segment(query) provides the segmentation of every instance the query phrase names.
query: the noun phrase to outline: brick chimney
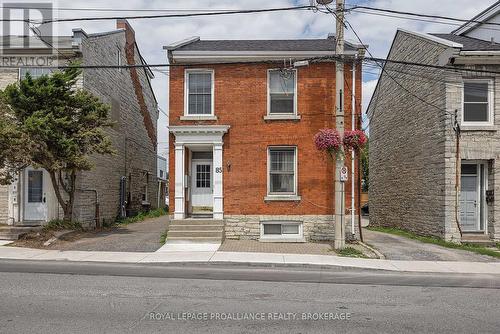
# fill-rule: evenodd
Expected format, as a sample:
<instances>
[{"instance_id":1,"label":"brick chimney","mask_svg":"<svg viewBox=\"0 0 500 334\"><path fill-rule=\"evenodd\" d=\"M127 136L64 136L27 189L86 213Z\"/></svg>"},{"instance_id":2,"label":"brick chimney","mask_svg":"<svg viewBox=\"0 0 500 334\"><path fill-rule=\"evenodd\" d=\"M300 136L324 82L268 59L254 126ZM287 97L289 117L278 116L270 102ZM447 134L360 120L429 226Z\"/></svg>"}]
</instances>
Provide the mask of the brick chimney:
<instances>
[{"instance_id":1,"label":"brick chimney","mask_svg":"<svg viewBox=\"0 0 500 334\"><path fill-rule=\"evenodd\" d=\"M127 43L131 44L135 43L135 32L131 25L130 24L126 19L118 19L116 25L118 30L119 29L124 29L126 34L126 39Z\"/></svg>"}]
</instances>

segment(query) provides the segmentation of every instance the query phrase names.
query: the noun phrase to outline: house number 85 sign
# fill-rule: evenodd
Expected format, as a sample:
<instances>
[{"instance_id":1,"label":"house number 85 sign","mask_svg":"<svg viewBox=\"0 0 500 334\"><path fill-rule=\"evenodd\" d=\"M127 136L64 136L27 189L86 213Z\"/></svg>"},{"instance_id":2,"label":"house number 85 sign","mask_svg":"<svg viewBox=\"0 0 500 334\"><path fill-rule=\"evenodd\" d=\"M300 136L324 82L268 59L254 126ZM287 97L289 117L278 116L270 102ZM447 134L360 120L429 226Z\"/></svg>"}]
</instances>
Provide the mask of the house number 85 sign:
<instances>
[{"instance_id":1,"label":"house number 85 sign","mask_svg":"<svg viewBox=\"0 0 500 334\"><path fill-rule=\"evenodd\" d=\"M216 167L215 170L216 173L222 173L222 167Z\"/></svg>"}]
</instances>

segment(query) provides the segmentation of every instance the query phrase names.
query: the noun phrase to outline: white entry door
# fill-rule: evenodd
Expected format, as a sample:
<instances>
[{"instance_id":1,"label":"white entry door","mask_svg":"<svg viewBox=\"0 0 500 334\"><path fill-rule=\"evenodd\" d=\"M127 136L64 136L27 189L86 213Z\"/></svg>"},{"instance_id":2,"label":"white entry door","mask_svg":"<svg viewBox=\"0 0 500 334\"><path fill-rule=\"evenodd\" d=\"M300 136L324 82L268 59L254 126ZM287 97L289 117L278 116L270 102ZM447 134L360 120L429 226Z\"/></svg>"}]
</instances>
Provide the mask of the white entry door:
<instances>
[{"instance_id":1,"label":"white entry door","mask_svg":"<svg viewBox=\"0 0 500 334\"><path fill-rule=\"evenodd\" d=\"M44 179L46 175L42 169L35 169L31 167L25 168L24 205L24 220L29 221L45 221L47 217L47 209L46 196L45 181Z\"/></svg>"},{"instance_id":2,"label":"white entry door","mask_svg":"<svg viewBox=\"0 0 500 334\"><path fill-rule=\"evenodd\" d=\"M461 178L461 193L460 197L461 205L461 226L464 231L471 231L476 229L478 218L478 207L477 176L469 175L463 175Z\"/></svg>"},{"instance_id":3,"label":"white entry door","mask_svg":"<svg viewBox=\"0 0 500 334\"><path fill-rule=\"evenodd\" d=\"M212 160L192 160L192 175L191 196L193 211L212 211L213 205L213 185Z\"/></svg>"},{"instance_id":4,"label":"white entry door","mask_svg":"<svg viewBox=\"0 0 500 334\"><path fill-rule=\"evenodd\" d=\"M484 188L485 168L483 164L469 163L461 165L462 172L461 179L460 206L460 224L463 231L475 232L483 230L483 218L481 212L483 206Z\"/></svg>"}]
</instances>

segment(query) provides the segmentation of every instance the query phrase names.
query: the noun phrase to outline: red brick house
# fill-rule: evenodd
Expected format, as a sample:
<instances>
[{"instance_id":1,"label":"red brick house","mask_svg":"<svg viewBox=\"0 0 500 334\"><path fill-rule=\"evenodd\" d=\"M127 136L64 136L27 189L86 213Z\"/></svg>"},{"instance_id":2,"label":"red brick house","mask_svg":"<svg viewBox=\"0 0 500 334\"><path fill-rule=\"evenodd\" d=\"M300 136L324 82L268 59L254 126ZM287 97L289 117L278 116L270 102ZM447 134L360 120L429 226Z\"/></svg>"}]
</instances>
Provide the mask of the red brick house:
<instances>
[{"instance_id":1,"label":"red brick house","mask_svg":"<svg viewBox=\"0 0 500 334\"><path fill-rule=\"evenodd\" d=\"M295 61L316 57L335 56L335 38L330 36L324 39L280 40L202 40L194 38L165 47L171 64L170 85L169 129L170 133L170 206L174 222L195 217L209 218L222 223L226 238L299 241L312 240L329 240L334 238L333 181L334 163L315 148L313 137L320 129L335 126L335 62L330 60L310 62L308 66L293 67ZM357 45L347 44L345 54L345 128L351 129L352 101L351 87L355 87L357 100L355 111L357 122L360 116L361 78L361 63L355 60L361 51ZM350 198L351 181L346 186L346 199ZM354 62L355 66L355 84L352 79ZM200 237L209 235L200 232Z\"/></svg>"}]
</instances>

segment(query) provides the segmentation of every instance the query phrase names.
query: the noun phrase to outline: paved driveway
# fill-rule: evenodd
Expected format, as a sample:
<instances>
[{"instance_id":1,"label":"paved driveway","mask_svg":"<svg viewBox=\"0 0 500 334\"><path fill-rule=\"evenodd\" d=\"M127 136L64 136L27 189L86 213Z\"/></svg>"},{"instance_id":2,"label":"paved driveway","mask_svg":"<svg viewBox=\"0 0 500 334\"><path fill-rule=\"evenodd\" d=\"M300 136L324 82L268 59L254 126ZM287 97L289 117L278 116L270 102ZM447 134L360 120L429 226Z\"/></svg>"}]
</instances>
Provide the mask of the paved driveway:
<instances>
[{"instance_id":1,"label":"paved driveway","mask_svg":"<svg viewBox=\"0 0 500 334\"><path fill-rule=\"evenodd\" d=\"M395 235L363 229L363 233L364 241L378 250L385 255L386 259L395 260L408 260L431 261L453 261L476 262L493 262L498 261L496 258L467 251L447 248L432 244L425 243L418 241Z\"/></svg>"},{"instance_id":2,"label":"paved driveway","mask_svg":"<svg viewBox=\"0 0 500 334\"><path fill-rule=\"evenodd\" d=\"M161 247L160 240L161 235L165 232L168 224L168 216L161 216L163 217L154 218L120 227L111 230L98 233L86 233L80 238L71 242L67 241L61 241L56 244L57 249L66 250L93 251L138 252L153 252Z\"/></svg>"}]
</instances>

